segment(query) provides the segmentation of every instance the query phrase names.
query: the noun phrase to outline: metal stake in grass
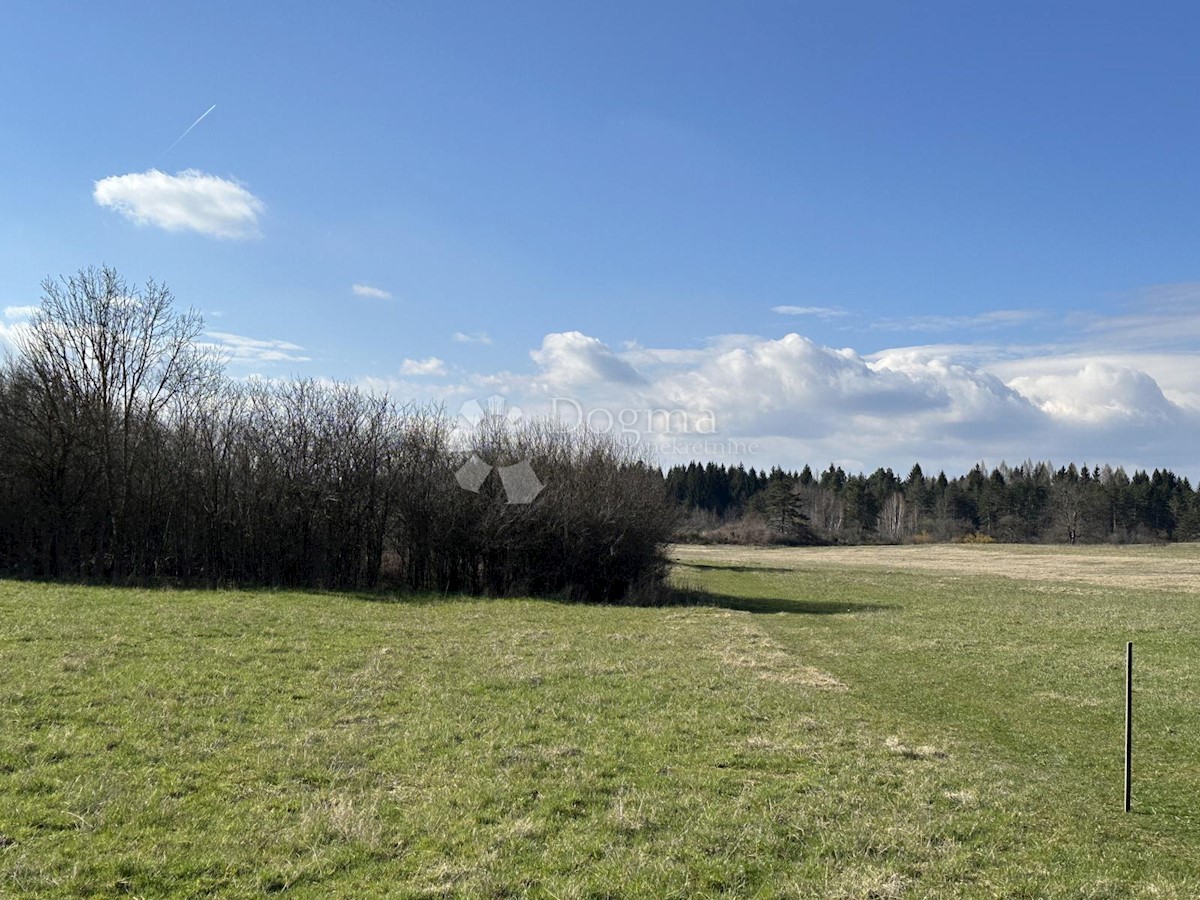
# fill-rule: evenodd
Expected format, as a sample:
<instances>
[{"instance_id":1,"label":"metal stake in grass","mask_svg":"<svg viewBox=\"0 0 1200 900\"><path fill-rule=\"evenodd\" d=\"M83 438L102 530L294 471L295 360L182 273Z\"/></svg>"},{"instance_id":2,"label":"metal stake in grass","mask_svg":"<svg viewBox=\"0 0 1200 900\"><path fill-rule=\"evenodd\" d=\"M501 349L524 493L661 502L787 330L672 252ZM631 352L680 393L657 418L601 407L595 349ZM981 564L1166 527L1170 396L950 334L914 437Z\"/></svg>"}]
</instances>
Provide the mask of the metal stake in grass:
<instances>
[{"instance_id":1,"label":"metal stake in grass","mask_svg":"<svg viewBox=\"0 0 1200 900\"><path fill-rule=\"evenodd\" d=\"M1126 666L1125 719L1125 755L1124 778L1124 812L1129 812L1131 808L1131 789L1132 725L1133 645L1132 640L1127 643Z\"/></svg>"}]
</instances>

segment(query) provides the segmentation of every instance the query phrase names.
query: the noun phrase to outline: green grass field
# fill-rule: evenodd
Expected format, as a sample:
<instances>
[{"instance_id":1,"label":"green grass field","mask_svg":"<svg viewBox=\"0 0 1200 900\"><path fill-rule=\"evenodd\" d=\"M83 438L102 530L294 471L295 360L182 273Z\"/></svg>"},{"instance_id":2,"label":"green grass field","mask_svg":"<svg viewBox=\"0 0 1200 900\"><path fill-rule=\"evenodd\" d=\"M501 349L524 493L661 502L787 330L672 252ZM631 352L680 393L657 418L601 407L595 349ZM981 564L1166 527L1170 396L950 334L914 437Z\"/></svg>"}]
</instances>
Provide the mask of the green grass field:
<instances>
[{"instance_id":1,"label":"green grass field","mask_svg":"<svg viewBox=\"0 0 1200 900\"><path fill-rule=\"evenodd\" d=\"M1195 897L1200 885L1200 546L1068 550L987 546L800 550L675 549L677 583L706 603L637 610L528 600L402 599L292 593L140 591L0 582L0 896L394 896ZM1121 813L1124 641L1138 644L1134 813Z\"/></svg>"}]
</instances>

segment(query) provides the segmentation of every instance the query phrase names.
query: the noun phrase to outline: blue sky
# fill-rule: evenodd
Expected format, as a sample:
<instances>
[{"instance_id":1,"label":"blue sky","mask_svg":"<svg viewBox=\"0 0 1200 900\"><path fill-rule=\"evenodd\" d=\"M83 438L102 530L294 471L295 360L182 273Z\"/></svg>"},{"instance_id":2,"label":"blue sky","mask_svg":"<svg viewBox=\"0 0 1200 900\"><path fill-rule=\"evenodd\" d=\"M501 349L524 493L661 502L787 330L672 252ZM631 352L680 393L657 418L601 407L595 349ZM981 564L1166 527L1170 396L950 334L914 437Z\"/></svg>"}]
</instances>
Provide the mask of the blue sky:
<instances>
[{"instance_id":1,"label":"blue sky","mask_svg":"<svg viewBox=\"0 0 1200 900\"><path fill-rule=\"evenodd\" d=\"M1191 4L737 4L680 3L408 4L9 4L1 40L0 337L13 331L44 277L106 262L133 280L165 280L183 304L199 307L237 375L336 377L449 406L498 394L532 414L569 400L600 424L624 410L676 409L704 433L660 443L667 461L694 455L758 464L932 467L1041 458L1170 467L1196 478L1200 429L1200 115L1200 12Z\"/></svg>"}]
</instances>

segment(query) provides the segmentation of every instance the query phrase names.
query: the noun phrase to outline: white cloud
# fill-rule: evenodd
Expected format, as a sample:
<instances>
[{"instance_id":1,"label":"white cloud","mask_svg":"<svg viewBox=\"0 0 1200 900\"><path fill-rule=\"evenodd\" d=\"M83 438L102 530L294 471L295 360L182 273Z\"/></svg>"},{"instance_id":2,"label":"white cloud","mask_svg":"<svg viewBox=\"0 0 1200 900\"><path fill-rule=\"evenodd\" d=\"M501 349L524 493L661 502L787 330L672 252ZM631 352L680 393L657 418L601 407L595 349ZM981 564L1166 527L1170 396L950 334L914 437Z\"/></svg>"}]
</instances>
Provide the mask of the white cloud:
<instances>
[{"instance_id":1,"label":"white cloud","mask_svg":"<svg viewBox=\"0 0 1200 900\"><path fill-rule=\"evenodd\" d=\"M386 290L364 283L357 283L352 286L353 293L357 296L378 299L392 299L392 294Z\"/></svg>"},{"instance_id":2,"label":"white cloud","mask_svg":"<svg viewBox=\"0 0 1200 900\"><path fill-rule=\"evenodd\" d=\"M984 362L990 370L1010 384L1027 385L1031 394L1036 392L1035 384L1047 376L1060 378L1063 385L1072 377L1092 366L1121 368L1143 373L1153 379L1165 398L1179 407L1200 413L1200 354L1192 352L1111 352L1092 350L1047 355L1033 354L1023 357L995 359Z\"/></svg>"},{"instance_id":3,"label":"white cloud","mask_svg":"<svg viewBox=\"0 0 1200 900\"><path fill-rule=\"evenodd\" d=\"M697 457L743 459L749 464L790 465L847 458L848 453L897 465L962 458L966 467L978 461L980 444L1034 432L1045 417L1038 407L993 375L967 364L943 359L867 359L853 350L823 347L796 333L772 340L746 335L721 336L702 349L645 349L633 344L619 356L595 338L575 332L549 335L532 355L540 370L527 379L505 373L512 400L531 414L567 410L573 421L595 409L600 420L618 422L624 417L646 423L649 409L662 421L716 424L698 434L647 434L664 459Z\"/></svg>"},{"instance_id":4,"label":"white cloud","mask_svg":"<svg viewBox=\"0 0 1200 900\"><path fill-rule=\"evenodd\" d=\"M956 316L922 315L878 319L871 326L874 330L895 331L935 332L963 329L991 330L1019 326L1042 317L1042 311L1013 309L1011 310L995 310L976 314Z\"/></svg>"},{"instance_id":5,"label":"white cloud","mask_svg":"<svg viewBox=\"0 0 1200 900\"><path fill-rule=\"evenodd\" d=\"M539 368L531 375L472 375L454 390L480 394L487 379L529 415L567 409L572 420L598 409L600 421L619 422L622 415L645 422L645 410L678 410L677 422L716 422L716 434L642 435L659 448L662 461L688 458L742 460L748 465L826 465L832 460L870 470L882 464L905 469L915 460L930 470L965 471L981 460L1018 462L1028 457L1101 461L1130 467L1164 465L1193 476L1198 465L1191 448L1200 444L1200 399L1192 406L1179 399L1200 398L1200 361L1177 376L1169 391L1144 367L1097 359L1071 360L1040 347L1036 358L1018 346L946 345L901 348L863 355L854 350L824 347L796 333L773 339L742 335L720 336L703 348L645 348L631 343L619 354L592 336L572 332L548 335L531 355ZM1171 360L1147 357L1144 362L1168 369Z\"/></svg>"},{"instance_id":6,"label":"white cloud","mask_svg":"<svg viewBox=\"0 0 1200 900\"><path fill-rule=\"evenodd\" d=\"M237 182L192 169L172 175L152 169L145 172L107 177L95 183L93 195L96 203L115 210L136 223L153 225L172 232L188 230L213 237L231 239L254 237L259 234L258 219L266 207L262 201Z\"/></svg>"},{"instance_id":7,"label":"white cloud","mask_svg":"<svg viewBox=\"0 0 1200 900\"><path fill-rule=\"evenodd\" d=\"M404 359L401 368L401 374L409 376L441 376L446 374L446 369L444 361L436 357L430 357L424 360Z\"/></svg>"},{"instance_id":8,"label":"white cloud","mask_svg":"<svg viewBox=\"0 0 1200 900\"><path fill-rule=\"evenodd\" d=\"M1200 283L1169 284L1143 290L1126 312L1119 315L1079 315L1090 342L1096 345L1125 350L1141 349L1146 350L1180 347L1193 349L1200 338Z\"/></svg>"},{"instance_id":9,"label":"white cloud","mask_svg":"<svg viewBox=\"0 0 1200 900\"><path fill-rule=\"evenodd\" d=\"M309 356L301 355L304 350L302 346L282 340L259 339L223 332L207 332L206 336L214 340L205 346L212 347L223 353L231 362L240 363L285 362L306 362L312 360Z\"/></svg>"},{"instance_id":10,"label":"white cloud","mask_svg":"<svg viewBox=\"0 0 1200 900\"><path fill-rule=\"evenodd\" d=\"M631 365L620 358L606 345L597 339L575 331L545 335L541 349L530 352L532 359L541 367L543 383L565 387L592 385L599 383L634 384L642 382L643 378Z\"/></svg>"},{"instance_id":11,"label":"white cloud","mask_svg":"<svg viewBox=\"0 0 1200 900\"><path fill-rule=\"evenodd\" d=\"M1088 424L1123 423L1150 425L1169 422L1175 418L1176 408L1166 397L1157 382L1149 374L1132 368L1091 360L1077 370L1069 373L1048 373L1014 378L1010 383L1013 388L1030 399L1051 417Z\"/></svg>"},{"instance_id":12,"label":"white cloud","mask_svg":"<svg viewBox=\"0 0 1200 900\"><path fill-rule=\"evenodd\" d=\"M903 412L929 405L929 399L922 389L888 371L877 372L852 350L837 350L821 346L793 332L777 340L761 339L749 344L712 352L707 359L666 377L660 383L673 402L723 411L725 421L749 428L780 427L809 434L828 429L830 423L843 416L884 408Z\"/></svg>"},{"instance_id":13,"label":"white cloud","mask_svg":"<svg viewBox=\"0 0 1200 900\"><path fill-rule=\"evenodd\" d=\"M28 305L24 306L8 306L4 308L4 318L11 320L26 320L31 318L39 311L41 307L36 305Z\"/></svg>"},{"instance_id":14,"label":"white cloud","mask_svg":"<svg viewBox=\"0 0 1200 900\"><path fill-rule=\"evenodd\" d=\"M743 334L719 335L698 346L646 346L630 341L615 350L597 338L579 332L549 333L531 354L534 371L461 373L454 384L396 380L389 383L404 396L441 399L452 409L465 398L502 395L529 415L549 415L556 407L570 418L620 424L625 416L662 462L714 459L764 467L838 464L856 471L886 466L905 471L915 460L929 471L965 472L979 461L1019 463L1027 458L1123 465L1128 469L1164 466L1197 480L1200 471L1200 359L1193 327L1200 323L1200 305L1177 293L1134 316L1130 314L1055 325L1054 343L959 342L890 348L871 353L823 346L797 333L774 338ZM963 317L980 329L1032 319L1035 314L1018 310ZM679 427L667 434L644 428L649 410ZM696 434L697 422L716 426Z\"/></svg>"},{"instance_id":15,"label":"white cloud","mask_svg":"<svg viewBox=\"0 0 1200 900\"><path fill-rule=\"evenodd\" d=\"M966 445L1032 427L1040 414L1034 406L997 378L972 367L947 360L932 360L919 364L895 359L869 360L853 350L823 347L795 333L779 339L760 339L715 352L701 364L690 363L656 380L657 405L711 411L726 435L742 438L754 437L768 449L790 441L808 449L807 459L769 459L768 464L786 464L844 458L849 453L889 461L894 454L925 460L959 452Z\"/></svg>"},{"instance_id":16,"label":"white cloud","mask_svg":"<svg viewBox=\"0 0 1200 900\"><path fill-rule=\"evenodd\" d=\"M28 336L30 332L28 323L24 321L18 321L11 323L0 322L0 351L16 352L19 348L22 337Z\"/></svg>"},{"instance_id":17,"label":"white cloud","mask_svg":"<svg viewBox=\"0 0 1200 900\"><path fill-rule=\"evenodd\" d=\"M837 307L780 305L772 307L773 312L784 315L797 316L810 316L823 319L844 317L849 315L849 312Z\"/></svg>"},{"instance_id":18,"label":"white cloud","mask_svg":"<svg viewBox=\"0 0 1200 900\"><path fill-rule=\"evenodd\" d=\"M462 343L475 343L488 345L492 344L492 338L485 332L473 332L469 333L459 332L455 332L451 337L451 341Z\"/></svg>"}]
</instances>

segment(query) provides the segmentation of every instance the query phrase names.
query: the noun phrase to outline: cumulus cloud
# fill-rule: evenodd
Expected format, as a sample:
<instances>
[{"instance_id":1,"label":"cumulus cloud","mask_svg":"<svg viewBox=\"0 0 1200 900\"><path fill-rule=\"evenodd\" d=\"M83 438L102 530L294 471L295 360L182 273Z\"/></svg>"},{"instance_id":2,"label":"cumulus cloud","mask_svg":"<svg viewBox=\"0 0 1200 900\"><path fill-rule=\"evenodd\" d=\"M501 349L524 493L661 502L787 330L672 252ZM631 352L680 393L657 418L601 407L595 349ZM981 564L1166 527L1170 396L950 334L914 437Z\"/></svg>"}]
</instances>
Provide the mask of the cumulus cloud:
<instances>
[{"instance_id":1,"label":"cumulus cloud","mask_svg":"<svg viewBox=\"0 0 1200 900\"><path fill-rule=\"evenodd\" d=\"M97 204L117 211L135 223L153 225L168 231L192 231L216 238L233 239L256 237L259 233L259 216L265 211L265 204L242 185L195 169L188 169L172 175L151 168L146 172L107 177L94 183L93 197Z\"/></svg>"},{"instance_id":2,"label":"cumulus cloud","mask_svg":"<svg viewBox=\"0 0 1200 900\"><path fill-rule=\"evenodd\" d=\"M401 368L401 374L409 376L441 376L446 374L446 367L444 361L436 357L430 357L424 360L404 359Z\"/></svg>"},{"instance_id":3,"label":"cumulus cloud","mask_svg":"<svg viewBox=\"0 0 1200 900\"><path fill-rule=\"evenodd\" d=\"M378 299L392 299L392 294L386 290L364 283L357 283L352 286L353 293L357 296Z\"/></svg>"},{"instance_id":4,"label":"cumulus cloud","mask_svg":"<svg viewBox=\"0 0 1200 900\"><path fill-rule=\"evenodd\" d=\"M24 321L16 321L11 323L0 321L0 351L7 352L14 352L18 350L22 338L30 334L29 325Z\"/></svg>"},{"instance_id":5,"label":"cumulus cloud","mask_svg":"<svg viewBox=\"0 0 1200 900\"><path fill-rule=\"evenodd\" d=\"M1039 397L1043 396L1049 385L1057 384L1060 390L1066 390L1072 379L1089 367L1114 367L1144 374L1153 380L1164 396L1171 404L1193 412L1200 412L1200 354L1188 351L1178 352L1108 352L1094 350L1077 352L1066 352L1050 355L1040 353L1014 358L994 359L985 363L989 369L1010 384ZM1051 376L1057 381L1045 381Z\"/></svg>"},{"instance_id":6,"label":"cumulus cloud","mask_svg":"<svg viewBox=\"0 0 1200 900\"><path fill-rule=\"evenodd\" d=\"M742 447L748 439L769 451L767 465L843 460L851 451L868 460L934 460L976 457L976 448L994 438L1033 432L1042 416L1034 405L993 375L948 359L869 359L851 349L823 347L798 334L776 339L738 339L734 345L713 349L703 361L690 360L658 375L644 395L644 406L688 410L691 417L707 412L718 423L720 433Z\"/></svg>"},{"instance_id":7,"label":"cumulus cloud","mask_svg":"<svg viewBox=\"0 0 1200 900\"><path fill-rule=\"evenodd\" d=\"M662 379L662 386L672 402L722 410L726 422L756 429L785 427L793 433L817 433L842 416L868 414L885 410L901 413L926 408L936 401L920 386L889 371L876 371L853 350L825 348L793 332L777 340L765 339L715 352L705 361Z\"/></svg>"},{"instance_id":8,"label":"cumulus cloud","mask_svg":"<svg viewBox=\"0 0 1200 900\"><path fill-rule=\"evenodd\" d=\"M770 338L749 334L722 334L697 345L647 347L631 341L614 348L595 337L577 331L548 334L532 353L533 372L457 372L456 384L397 379L393 384L406 395L442 399L452 408L464 398L503 395L530 415L562 414L570 421L615 426L625 438L637 431L645 447L662 462L712 459L761 467L839 464L854 471L885 466L906 470L916 460L929 471L965 471L980 461L1019 463L1027 458L1123 465L1128 468L1167 466L1184 476L1200 477L1200 355L1191 336L1200 316L1188 290L1181 288L1146 309L1146 320L1128 321L1125 315L1057 325L1050 343L1022 344L992 336L985 342L932 343L866 352L822 345L799 333ZM1020 310L964 317L964 324L986 329L1033 316Z\"/></svg>"},{"instance_id":9,"label":"cumulus cloud","mask_svg":"<svg viewBox=\"0 0 1200 900\"><path fill-rule=\"evenodd\" d=\"M1183 473L1196 465L1190 450L1200 439L1200 402L1190 407L1177 398L1200 397L1200 362L1167 390L1144 368L1097 359L1067 362L1060 356L1024 358L1015 346L941 345L901 348L865 355L848 348L828 348L796 333L774 339L743 335L725 335L700 348L647 348L631 343L618 353L596 338L577 332L547 335L532 357L539 367L533 375L466 376L479 386L487 376L504 382L503 392L530 414L567 411L574 422L597 410L596 422L646 421L652 413L687 430L696 422L715 424L698 444L695 435L647 435L663 461L700 457L765 465L840 464L870 468L882 465L905 467L917 460L928 467L965 470L978 462L1040 458L1108 461L1128 466L1168 465Z\"/></svg>"},{"instance_id":10,"label":"cumulus cloud","mask_svg":"<svg viewBox=\"0 0 1200 900\"><path fill-rule=\"evenodd\" d=\"M644 379L631 365L623 360L601 341L577 331L547 334L540 349L531 352L531 357L542 369L542 378L545 383L565 387L605 384L622 384L629 385L642 383Z\"/></svg>"},{"instance_id":11,"label":"cumulus cloud","mask_svg":"<svg viewBox=\"0 0 1200 900\"><path fill-rule=\"evenodd\" d=\"M232 362L239 363L284 362L309 362L312 358L303 354L304 347L282 340L252 338L230 333L213 331L205 335L213 340L207 346L217 349Z\"/></svg>"},{"instance_id":12,"label":"cumulus cloud","mask_svg":"<svg viewBox=\"0 0 1200 900\"><path fill-rule=\"evenodd\" d=\"M1167 398L1154 378L1145 372L1128 367L1091 360L1076 371L1065 373L1049 373L1015 378L1010 382L1013 388L1030 399L1053 418L1088 424L1124 423L1149 425L1170 422L1176 417L1177 408Z\"/></svg>"},{"instance_id":13,"label":"cumulus cloud","mask_svg":"<svg viewBox=\"0 0 1200 900\"><path fill-rule=\"evenodd\" d=\"M978 462L978 447L990 438L1032 435L1046 416L1037 406L998 378L967 363L916 355L867 358L851 349L826 348L797 333L773 339L733 334L712 340L706 348L650 349L631 344L619 355L594 337L576 333L546 335L542 348L532 354L540 370L522 383L509 375L518 403L528 412L548 411L555 404L573 420L587 419L591 409L600 421L672 422L691 435L651 435L664 458L696 456L788 465L844 458L849 448L869 459L943 460L952 457ZM748 459L751 445L770 455L770 459ZM701 445L694 442L696 428L705 433Z\"/></svg>"},{"instance_id":14,"label":"cumulus cloud","mask_svg":"<svg viewBox=\"0 0 1200 900\"><path fill-rule=\"evenodd\" d=\"M30 318L39 311L40 307L35 305L28 305L24 306L8 306L4 308L4 318L11 320L26 320Z\"/></svg>"}]
</instances>

